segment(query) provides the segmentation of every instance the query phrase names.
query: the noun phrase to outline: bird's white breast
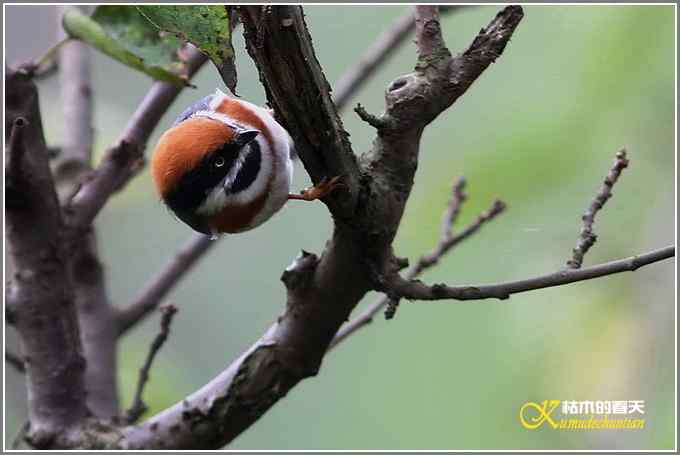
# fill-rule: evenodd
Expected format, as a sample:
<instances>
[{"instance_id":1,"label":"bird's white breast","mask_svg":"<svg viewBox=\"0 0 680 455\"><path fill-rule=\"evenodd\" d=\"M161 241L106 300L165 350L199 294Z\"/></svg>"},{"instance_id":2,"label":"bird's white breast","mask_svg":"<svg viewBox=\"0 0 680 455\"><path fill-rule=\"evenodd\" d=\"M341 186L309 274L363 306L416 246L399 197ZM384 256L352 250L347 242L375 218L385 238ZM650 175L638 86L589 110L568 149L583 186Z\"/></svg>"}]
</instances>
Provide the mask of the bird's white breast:
<instances>
[{"instance_id":1,"label":"bird's white breast","mask_svg":"<svg viewBox=\"0 0 680 455\"><path fill-rule=\"evenodd\" d=\"M267 198L263 207L253 218L249 224L244 230L251 229L265 222L285 204L288 198L293 175L293 164L291 158L291 152L294 147L293 141L287 132L272 116L269 111L246 101L230 99L228 101L239 103L241 108L248 110L259 119L268 131L263 131L255 140L259 145L262 157L260 170L256 178L249 187L237 193L231 194L227 193L221 188L217 188L211 192L198 210L202 214L208 215L216 213L231 205L239 206L248 204L260 196L263 192L267 192ZM262 129L244 119L233 118L217 110L228 97L218 89L210 103L210 113L206 113L207 117L219 120L224 116L226 120L246 128ZM241 156L241 162L245 160L245 156ZM233 168L238 166L238 159Z\"/></svg>"}]
</instances>

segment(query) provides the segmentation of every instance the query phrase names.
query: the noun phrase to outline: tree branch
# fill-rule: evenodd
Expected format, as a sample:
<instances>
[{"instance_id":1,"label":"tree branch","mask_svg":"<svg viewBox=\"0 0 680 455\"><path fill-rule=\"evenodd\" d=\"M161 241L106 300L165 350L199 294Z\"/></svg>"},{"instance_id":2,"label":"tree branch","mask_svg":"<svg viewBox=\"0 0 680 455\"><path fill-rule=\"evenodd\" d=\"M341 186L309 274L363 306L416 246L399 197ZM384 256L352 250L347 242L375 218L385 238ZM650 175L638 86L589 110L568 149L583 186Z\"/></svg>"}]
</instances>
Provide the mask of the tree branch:
<instances>
[{"instance_id":1,"label":"tree branch","mask_svg":"<svg viewBox=\"0 0 680 455\"><path fill-rule=\"evenodd\" d=\"M383 279L383 285L386 293L394 300L401 298L413 300L439 300L446 299L467 300L493 298L506 299L512 294L541 288L557 286L625 271L632 271L642 266L674 256L674 247L670 246L660 250L578 271L578 267L572 267L568 270L523 280L498 284L473 286L448 286L444 284L426 285L419 281L411 281L410 277L405 279L394 273ZM611 189L623 169L629 165L624 150L617 153L614 166L606 178L603 186L596 196L587 212L583 217L584 227L579 245L574 251L575 259L579 254L578 263L579 268L584 254L594 242L592 235L592 225L594 217L611 195ZM444 234L439 246L429 257L422 257L416 268L436 263L441 254L441 249L446 247L451 238L447 239ZM447 217L456 217L458 202L463 196L458 194L454 185L453 196L444 219L443 232L447 232ZM479 224L493 212L483 215L469 229L474 232L475 224ZM497 201L498 208L503 209L504 205Z\"/></svg>"},{"instance_id":2,"label":"tree branch","mask_svg":"<svg viewBox=\"0 0 680 455\"><path fill-rule=\"evenodd\" d=\"M405 43L415 28L413 7L408 6L406 11L400 16L368 47L355 64L346 70L336 82L333 87L333 98L338 111L344 109L352 97L365 83L393 54L397 49ZM439 7L442 14L460 11L465 6L457 6L450 5Z\"/></svg>"},{"instance_id":3,"label":"tree branch","mask_svg":"<svg viewBox=\"0 0 680 455\"><path fill-rule=\"evenodd\" d=\"M397 229L412 182L413 174L400 174L394 165L382 170L379 160L372 160L378 153L369 154L361 164L362 178L328 93L328 87L314 54L300 7L274 7L261 17L259 8L247 7L241 14L249 52L257 64L269 101L295 140L304 165L314 180L331 175L345 175L348 191L334 192L327 202L335 221L334 233L321 257L308 253L301 254L281 276L287 289L286 311L263 337L212 381L190 396L139 425L125 428L118 446L127 449L172 447L176 449L220 448L245 430L302 379L316 374L326 351L338 329L366 292L374 287L371 272L380 261L391 261L391 242ZM420 109L413 114L419 118L416 134L411 133L396 144L390 155L400 155L404 168L415 172L417 141L433 110L420 103ZM477 45L502 49L521 17L521 9L509 7L511 20L504 14L505 36ZM478 64L463 66L458 75L467 81L467 86L455 89L458 97L484 69ZM392 92L389 104L390 114L400 114L396 94ZM421 103L434 103L442 97L442 93L430 93ZM491 62L497 55L480 60ZM398 139L392 130L386 134ZM378 141L383 138L383 132L379 132Z\"/></svg>"},{"instance_id":4,"label":"tree branch","mask_svg":"<svg viewBox=\"0 0 680 455\"><path fill-rule=\"evenodd\" d=\"M119 315L118 330L121 335L139 322L159 305L172 289L189 270L215 243L202 236L192 237L158 275L149 281L137 297ZM347 102L355 95L363 83L368 80L395 49L403 43L408 34L414 30L413 11L409 11L403 15L387 30L381 35L362 58L358 64L348 69L340 78L340 88L336 90L336 107L339 113L347 106ZM451 13L458 10L462 7L450 6L442 10Z\"/></svg>"},{"instance_id":5,"label":"tree branch","mask_svg":"<svg viewBox=\"0 0 680 455\"><path fill-rule=\"evenodd\" d=\"M104 271L98 255L95 231L92 227L87 234L67 251L80 327L81 340L87 367L85 373L88 409L96 416L107 419L118 414L118 395L116 353L116 333L112 321L113 312L106 289ZM70 40L60 47L58 55L64 130L63 141L55 170L55 180L62 204L67 205L79 189L83 178L91 171L91 160L93 143L92 110L92 92L90 84L90 51L87 45L77 40ZM64 39L65 35L59 26L59 38Z\"/></svg>"},{"instance_id":6,"label":"tree branch","mask_svg":"<svg viewBox=\"0 0 680 455\"><path fill-rule=\"evenodd\" d=\"M502 300L509 298L512 294L562 285L628 271L634 271L641 267L670 258L675 256L675 246L669 246L646 253L582 269L569 269L527 279L496 284L484 285L449 286L439 284L428 286L418 281L408 281L401 278L394 277L389 284L401 297L412 300L441 300L445 299L466 300L475 300L493 298Z\"/></svg>"},{"instance_id":7,"label":"tree branch","mask_svg":"<svg viewBox=\"0 0 680 455\"><path fill-rule=\"evenodd\" d=\"M276 113L279 120L294 139L296 151L314 183L321 181L325 177L342 176L343 186L323 199L334 216L346 219L351 216L356 205L359 187L359 170L345 131L329 93L330 88L314 52L301 7L297 6L274 6L265 14L261 13L260 7L242 7L241 15L248 52L256 63L269 103ZM258 36L266 36L264 40L258 40Z\"/></svg>"},{"instance_id":8,"label":"tree branch","mask_svg":"<svg viewBox=\"0 0 680 455\"><path fill-rule=\"evenodd\" d=\"M406 279L413 279L438 263L440 259L461 242L479 231L483 225L494 219L505 210L506 206L502 201L496 200L490 209L480 214L475 221L459 232L454 234L452 230L462 205L467 199L467 195L464 191L466 180L461 176L453 182L452 189L452 194L441 221L441 235L438 243L432 251L420 257L417 263L408 270L405 274ZM393 317L398 301L384 294L360 314L342 326L334 338L329 349L334 348L350 335L371 322L373 318L382 308L387 307L385 316L387 320Z\"/></svg>"},{"instance_id":9,"label":"tree branch","mask_svg":"<svg viewBox=\"0 0 680 455\"><path fill-rule=\"evenodd\" d=\"M454 193L445 214L442 224L442 234L439 243L433 251L426 255L420 257L419 261L406 273L407 279L412 279L420 274L427 269L437 264L442 257L451 249L462 241L474 234L486 223L494 219L506 209L505 203L499 200L495 200L493 204L488 210L481 213L476 220L460 232L455 235L451 233L451 227L458 214L459 206L465 197L462 193L462 188L458 189L458 185L454 185ZM386 318L391 319L396 311L398 300L391 298L386 311ZM457 190L461 192L457 194Z\"/></svg>"},{"instance_id":10,"label":"tree branch","mask_svg":"<svg viewBox=\"0 0 680 455\"><path fill-rule=\"evenodd\" d=\"M149 281L134 300L124 309L119 311L115 325L119 336L137 324L158 307L158 306L172 289L188 272L192 267L217 241L212 241L209 236L195 233L189 240L171 259L161 270L158 274Z\"/></svg>"},{"instance_id":11,"label":"tree branch","mask_svg":"<svg viewBox=\"0 0 680 455\"><path fill-rule=\"evenodd\" d=\"M83 377L85 364L82 355L72 287L60 238L62 223L59 205L48 165L48 157L43 135L36 87L27 75L8 70L6 81L6 130L10 135L6 152L8 163L6 169L6 228L8 252L14 267L12 279L13 293L16 301L15 324L21 340L27 374L28 408L31 425L28 438L35 447L67 446L72 431L86 416L85 393Z\"/></svg>"},{"instance_id":12,"label":"tree branch","mask_svg":"<svg viewBox=\"0 0 680 455\"><path fill-rule=\"evenodd\" d=\"M90 179L86 180L67 208L68 224L76 231L86 230L93 220L113 193L124 185L139 164L139 160L143 159L143 151L148 138L172 103L183 88L167 82L156 81L138 107L117 143L107 151L102 160ZM196 49L192 48L187 51L188 77L192 77L208 59Z\"/></svg>"},{"instance_id":13,"label":"tree branch","mask_svg":"<svg viewBox=\"0 0 680 455\"><path fill-rule=\"evenodd\" d=\"M125 417L126 422L133 423L148 409L142 398L144 389L149 378L149 374L154 358L169 336L170 330L170 326L177 309L174 305L167 305L161 308L162 314L160 327L161 327L160 333L155 337L151 345L145 361L139 373L139 378L131 407L127 411Z\"/></svg>"},{"instance_id":14,"label":"tree branch","mask_svg":"<svg viewBox=\"0 0 680 455\"><path fill-rule=\"evenodd\" d=\"M597 240L597 236L593 232L593 225L595 216L612 195L611 191L614 185L617 181L622 171L628 166L629 162L626 156L626 150L622 148L616 155L614 165L605 178L603 185L592 201L590 205L582 217L583 225L576 247L573 250L573 256L567 263L567 268L577 269L581 267L585 255Z\"/></svg>"}]
</instances>

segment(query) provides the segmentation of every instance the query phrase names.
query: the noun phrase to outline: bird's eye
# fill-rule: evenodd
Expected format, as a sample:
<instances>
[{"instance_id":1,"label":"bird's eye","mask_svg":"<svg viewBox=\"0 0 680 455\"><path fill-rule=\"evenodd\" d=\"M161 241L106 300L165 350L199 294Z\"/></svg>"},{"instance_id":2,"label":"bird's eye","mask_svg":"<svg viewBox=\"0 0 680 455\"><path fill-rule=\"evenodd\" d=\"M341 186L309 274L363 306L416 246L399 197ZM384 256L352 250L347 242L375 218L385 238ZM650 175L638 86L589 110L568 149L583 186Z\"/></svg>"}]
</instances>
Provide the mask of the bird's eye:
<instances>
[{"instance_id":1,"label":"bird's eye","mask_svg":"<svg viewBox=\"0 0 680 455\"><path fill-rule=\"evenodd\" d=\"M218 168L222 167L224 166L226 162L224 158L220 156L221 157L217 157L214 161L214 166Z\"/></svg>"}]
</instances>

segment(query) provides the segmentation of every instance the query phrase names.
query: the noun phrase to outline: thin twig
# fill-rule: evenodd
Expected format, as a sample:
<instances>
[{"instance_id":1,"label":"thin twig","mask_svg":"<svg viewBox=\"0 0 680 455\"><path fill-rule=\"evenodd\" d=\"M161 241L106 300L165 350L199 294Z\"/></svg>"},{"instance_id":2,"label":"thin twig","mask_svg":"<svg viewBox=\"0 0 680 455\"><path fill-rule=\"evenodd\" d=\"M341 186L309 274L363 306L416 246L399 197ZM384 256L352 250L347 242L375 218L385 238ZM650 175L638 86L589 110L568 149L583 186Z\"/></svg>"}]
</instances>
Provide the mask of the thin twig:
<instances>
[{"instance_id":1,"label":"thin twig","mask_svg":"<svg viewBox=\"0 0 680 455\"><path fill-rule=\"evenodd\" d=\"M573 256L567 263L567 267L573 269L577 269L581 267L585 255L591 247L595 244L597 237L593 231L594 217L605 204L612 195L611 191L614 185L617 181L622 171L628 166L629 162L626 156L626 149L621 149L616 155L615 161L613 166L606 177L600 190L596 195L582 217L583 225L576 247L573 250Z\"/></svg>"},{"instance_id":2,"label":"thin twig","mask_svg":"<svg viewBox=\"0 0 680 455\"><path fill-rule=\"evenodd\" d=\"M464 190L466 182L462 176L454 182L452 189L452 195L442 218L440 239L438 245L428 254L421 256L417 263L407 272L408 279L412 279L419 275L425 270L437 264L440 259L453 247L479 230L484 223L493 219L505 210L506 204L499 200L494 201L492 207L479 215L477 219L459 233L454 235L451 230L459 214L461 206L467 198ZM385 313L386 319L392 319L396 312L400 299L394 296L389 299Z\"/></svg>"},{"instance_id":3,"label":"thin twig","mask_svg":"<svg viewBox=\"0 0 680 455\"><path fill-rule=\"evenodd\" d=\"M195 234L189 240L170 260L160 271L157 275L148 282L135 299L125 308L120 311L117 318L117 327L119 336L137 324L155 309L187 273L196 262L217 242L202 234Z\"/></svg>"},{"instance_id":4,"label":"thin twig","mask_svg":"<svg viewBox=\"0 0 680 455\"><path fill-rule=\"evenodd\" d=\"M14 368L17 372L21 373L25 373L24 359L20 356L14 353L5 350L5 361Z\"/></svg>"},{"instance_id":5,"label":"thin twig","mask_svg":"<svg viewBox=\"0 0 680 455\"><path fill-rule=\"evenodd\" d=\"M387 128L389 125L389 120L383 116L377 116L368 112L361 104L357 104L354 110L359 117L365 122L379 130Z\"/></svg>"},{"instance_id":6,"label":"thin twig","mask_svg":"<svg viewBox=\"0 0 680 455\"><path fill-rule=\"evenodd\" d=\"M160 308L162 312L161 325L161 330L152 343L146 359L140 371L135 393L131 407L126 411L125 420L128 423L134 423L147 410L147 406L144 402L142 397L145 386L149 378L149 374L154 358L169 336L170 330L170 326L177 309L174 305L167 305Z\"/></svg>"},{"instance_id":7,"label":"thin twig","mask_svg":"<svg viewBox=\"0 0 680 455\"><path fill-rule=\"evenodd\" d=\"M446 299L461 300L477 300L493 298L502 300L507 299L513 294L567 284L628 271L633 271L644 266L670 258L675 256L675 246L668 246L663 248L646 253L586 268L561 270L553 273L516 281L486 285L447 286L442 284L437 284L429 286L419 281L410 281L397 276L393 276L389 286L403 298L411 300L442 300Z\"/></svg>"},{"instance_id":8,"label":"thin twig","mask_svg":"<svg viewBox=\"0 0 680 455\"><path fill-rule=\"evenodd\" d=\"M502 201L496 200L491 208L479 215L477 219L456 235L451 232L459 213L461 205L466 201L467 195L464 191L466 180L460 176L452 185L452 195L442 218L440 239L435 248L429 253L423 255L405 274L406 279L414 279L431 267L437 264L439 260L455 246L478 231L484 224L492 220L504 211L506 207ZM334 347L357 330L371 322L373 317L383 308L387 306L385 317L389 319L393 317L399 301L383 295L356 317L341 327L331 344L329 349Z\"/></svg>"},{"instance_id":9,"label":"thin twig","mask_svg":"<svg viewBox=\"0 0 680 455\"><path fill-rule=\"evenodd\" d=\"M506 209L506 204L500 200L495 200L490 208L480 214L474 222L458 233L454 234L449 234L441 237L439 245L429 254L421 257L415 267L417 276L426 269L433 266L453 247L462 241L475 233L487 222L492 220Z\"/></svg>"},{"instance_id":10,"label":"thin twig","mask_svg":"<svg viewBox=\"0 0 680 455\"><path fill-rule=\"evenodd\" d=\"M596 239L591 229L595 215L611 196L611 189L617 180L622 170L629 164L624 149L616 154L616 162L606 178L603 187L595 197L583 218L584 226L578 245L574 252L574 259L570 261L568 269L532 278L510 282L487 285L457 286L448 286L444 284L427 285L410 277L403 278L396 273L387 278L384 284L390 295L411 300L474 300L491 298L506 299L515 293L561 285L626 271L632 271L642 266L674 256L675 248L671 246L637 256L591 267L587 269L579 270L584 255ZM503 205L497 201L496 205L502 210ZM434 262L440 256L435 253ZM477 220L482 221L483 215ZM426 258L425 263L430 263Z\"/></svg>"},{"instance_id":11,"label":"thin twig","mask_svg":"<svg viewBox=\"0 0 680 455\"><path fill-rule=\"evenodd\" d=\"M462 176L455 180L452 186L451 197L444 213L442 217L440 238L445 238L451 235L452 228L455 223L460 212L461 205L467 200L467 195L464 191L466 184L466 179Z\"/></svg>"}]
</instances>

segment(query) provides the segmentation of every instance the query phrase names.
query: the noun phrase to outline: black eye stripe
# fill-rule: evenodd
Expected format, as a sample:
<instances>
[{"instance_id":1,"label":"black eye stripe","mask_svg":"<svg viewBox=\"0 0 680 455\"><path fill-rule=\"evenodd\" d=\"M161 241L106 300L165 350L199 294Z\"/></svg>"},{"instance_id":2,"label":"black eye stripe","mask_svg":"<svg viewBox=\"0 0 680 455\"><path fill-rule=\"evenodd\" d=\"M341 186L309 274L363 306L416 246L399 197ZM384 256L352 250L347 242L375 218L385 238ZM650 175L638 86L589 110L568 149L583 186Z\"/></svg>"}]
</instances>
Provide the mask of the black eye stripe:
<instances>
[{"instance_id":1,"label":"black eye stripe","mask_svg":"<svg viewBox=\"0 0 680 455\"><path fill-rule=\"evenodd\" d=\"M173 189L162 197L169 207L178 214L182 212L193 212L204 202L206 197L224 178L233 166L239 154L239 148L232 144L226 144L220 148L207 154L199 164L181 177ZM215 167L215 161L218 157L224 160L224 165Z\"/></svg>"},{"instance_id":2,"label":"black eye stripe","mask_svg":"<svg viewBox=\"0 0 680 455\"><path fill-rule=\"evenodd\" d=\"M261 164L261 152L260 147L257 141L251 141L247 147L251 147L244 162L229 190L230 193L237 193L246 189L255 181L260 170Z\"/></svg>"},{"instance_id":3,"label":"black eye stripe","mask_svg":"<svg viewBox=\"0 0 680 455\"><path fill-rule=\"evenodd\" d=\"M237 158L240 152L240 148L232 144L225 144L220 148L206 155L204 162L206 162L210 165L214 165L216 161L220 158L224 159L225 165L221 166L226 168L231 169Z\"/></svg>"}]
</instances>

